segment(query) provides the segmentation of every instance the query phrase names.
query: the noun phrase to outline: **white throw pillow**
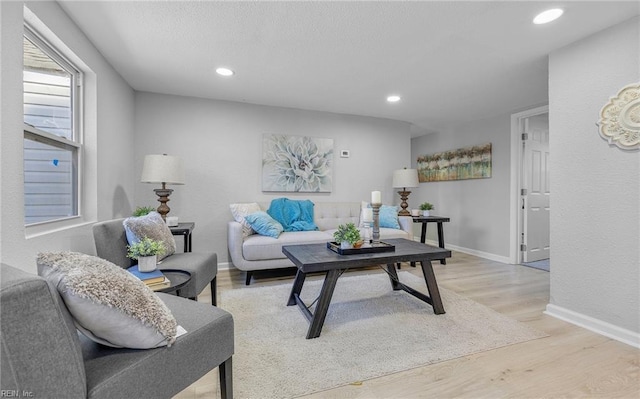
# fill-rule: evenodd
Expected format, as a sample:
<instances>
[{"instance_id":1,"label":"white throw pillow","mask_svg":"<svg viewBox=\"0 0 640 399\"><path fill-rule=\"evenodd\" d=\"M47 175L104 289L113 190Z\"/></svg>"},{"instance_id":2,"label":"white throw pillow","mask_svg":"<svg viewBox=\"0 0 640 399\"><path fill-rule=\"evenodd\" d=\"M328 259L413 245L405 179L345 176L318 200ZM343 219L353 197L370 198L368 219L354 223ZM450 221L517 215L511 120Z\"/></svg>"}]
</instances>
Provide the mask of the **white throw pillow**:
<instances>
[{"instance_id":1,"label":"white throw pillow","mask_svg":"<svg viewBox=\"0 0 640 399\"><path fill-rule=\"evenodd\" d=\"M246 237L250 235L255 234L255 232L245 218L247 216L256 212L261 211L260 206L256 202L252 203L238 203L230 205L230 209L233 217L235 221L241 224L243 228L243 237Z\"/></svg>"},{"instance_id":2,"label":"white throw pillow","mask_svg":"<svg viewBox=\"0 0 640 399\"><path fill-rule=\"evenodd\" d=\"M57 289L74 320L76 327L91 340L107 346L140 349L147 349L170 345L175 341L177 334L177 323L171 312L160 298L139 279L127 271L106 260L89 255L73 252L51 252L37 254L38 274L43 277Z\"/></svg>"}]
</instances>

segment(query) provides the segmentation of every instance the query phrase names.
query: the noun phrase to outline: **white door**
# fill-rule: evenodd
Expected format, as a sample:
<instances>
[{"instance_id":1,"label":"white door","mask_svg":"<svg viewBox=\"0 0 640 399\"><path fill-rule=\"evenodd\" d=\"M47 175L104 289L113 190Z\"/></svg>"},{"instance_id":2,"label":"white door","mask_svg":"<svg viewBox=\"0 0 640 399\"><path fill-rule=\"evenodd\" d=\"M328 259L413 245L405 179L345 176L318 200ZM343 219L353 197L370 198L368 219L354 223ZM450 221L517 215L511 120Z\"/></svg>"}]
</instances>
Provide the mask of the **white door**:
<instances>
[{"instance_id":1,"label":"white door","mask_svg":"<svg viewBox=\"0 0 640 399\"><path fill-rule=\"evenodd\" d=\"M527 117L523 121L524 130L523 143L523 167L522 186L523 235L522 240L523 262L531 262L550 258L550 216L549 199L550 195L549 186L549 130L548 113Z\"/></svg>"}]
</instances>

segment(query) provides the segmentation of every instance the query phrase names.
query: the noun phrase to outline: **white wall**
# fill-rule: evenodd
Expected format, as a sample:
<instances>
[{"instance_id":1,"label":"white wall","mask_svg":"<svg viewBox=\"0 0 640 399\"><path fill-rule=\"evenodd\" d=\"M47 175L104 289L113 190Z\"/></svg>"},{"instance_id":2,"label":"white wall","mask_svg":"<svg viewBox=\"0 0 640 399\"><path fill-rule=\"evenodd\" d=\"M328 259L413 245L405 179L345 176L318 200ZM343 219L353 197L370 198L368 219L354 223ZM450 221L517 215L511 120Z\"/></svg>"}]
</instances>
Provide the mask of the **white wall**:
<instances>
[{"instance_id":1,"label":"white wall","mask_svg":"<svg viewBox=\"0 0 640 399\"><path fill-rule=\"evenodd\" d=\"M2 201L0 235L1 261L31 272L36 270L35 259L38 252L53 250L71 250L94 254L95 250L90 225L97 220L130 214L134 181L133 174L133 132L134 98L133 91L103 58L84 35L55 2L0 2L1 34L0 82L1 86L0 100L1 168ZM86 221L79 225L64 228L51 233L28 236L24 225L22 164L23 160L22 83L22 55L23 9L24 3L56 37L54 44L59 40L84 62L87 70L85 86L87 93L85 100L85 113L87 117L85 128L85 155L87 178L84 183L90 206L85 211Z\"/></svg>"},{"instance_id":2,"label":"white wall","mask_svg":"<svg viewBox=\"0 0 640 399\"><path fill-rule=\"evenodd\" d=\"M308 198L315 202L369 200L371 190L382 190L384 203L399 203L399 198L391 186L392 171L410 164L410 127L407 123L381 119L344 115L148 93L136 93L135 140L136 163L132 173L139 179L145 154L166 153L184 158L186 173L186 185L170 187L175 190L170 198L171 215L179 216L182 221L196 221L193 239L194 250L214 250L218 255L219 263L224 264L228 258L226 239L227 221L232 220L228 204L239 202L268 201L277 197ZM329 193L267 193L261 191L262 134L282 134L334 139L333 191ZM158 186L139 183L135 189L135 206L158 205L157 198L152 190ZM339 150L350 149L351 158L340 158Z\"/></svg>"},{"instance_id":3,"label":"white wall","mask_svg":"<svg viewBox=\"0 0 640 399\"><path fill-rule=\"evenodd\" d=\"M417 156L492 142L492 178L420 183L419 187L413 190L409 199L410 209L426 201L434 204L435 210L432 214L450 217L451 221L444 224L445 242L448 247L499 261L508 262L510 210L509 206L510 172L510 113L451 127L446 131L431 134L413 139L411 149L412 167L416 167ZM427 240L437 240L435 225L429 225ZM414 226L415 236L419 235L418 227Z\"/></svg>"},{"instance_id":4,"label":"white wall","mask_svg":"<svg viewBox=\"0 0 640 399\"><path fill-rule=\"evenodd\" d=\"M640 81L640 18L636 18L611 28L561 49L551 54L549 72L550 126L552 212L551 222L552 260L550 312L570 314L574 322L592 323L594 329L621 328L635 333L638 341L640 329L640 151L624 151L610 145L599 136L596 125L601 107L625 85Z\"/></svg>"}]
</instances>

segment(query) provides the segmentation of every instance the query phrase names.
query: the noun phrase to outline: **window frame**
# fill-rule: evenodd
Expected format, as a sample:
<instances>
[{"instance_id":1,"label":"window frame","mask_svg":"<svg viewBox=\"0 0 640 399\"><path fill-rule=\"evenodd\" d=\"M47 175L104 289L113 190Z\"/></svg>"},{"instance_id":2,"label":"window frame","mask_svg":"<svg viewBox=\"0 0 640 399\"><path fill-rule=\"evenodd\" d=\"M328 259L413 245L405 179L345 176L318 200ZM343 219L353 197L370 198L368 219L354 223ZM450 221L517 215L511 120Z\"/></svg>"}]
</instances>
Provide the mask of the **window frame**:
<instances>
[{"instance_id":1,"label":"window frame","mask_svg":"<svg viewBox=\"0 0 640 399\"><path fill-rule=\"evenodd\" d=\"M64 56L63 52L44 37L26 21L24 21L23 38L27 39L41 51L57 63L67 72L71 75L70 89L71 127L71 140L37 128L23 121L23 139L31 140L72 152L72 191L73 201L72 206L74 215L57 217L47 220L30 223L26 223L26 213L23 222L27 229L37 226L50 225L55 227L68 220L83 219L83 172L84 168L83 117L83 71ZM26 193L23 192L23 208L26 207ZM24 173L24 161L23 163L23 175Z\"/></svg>"}]
</instances>

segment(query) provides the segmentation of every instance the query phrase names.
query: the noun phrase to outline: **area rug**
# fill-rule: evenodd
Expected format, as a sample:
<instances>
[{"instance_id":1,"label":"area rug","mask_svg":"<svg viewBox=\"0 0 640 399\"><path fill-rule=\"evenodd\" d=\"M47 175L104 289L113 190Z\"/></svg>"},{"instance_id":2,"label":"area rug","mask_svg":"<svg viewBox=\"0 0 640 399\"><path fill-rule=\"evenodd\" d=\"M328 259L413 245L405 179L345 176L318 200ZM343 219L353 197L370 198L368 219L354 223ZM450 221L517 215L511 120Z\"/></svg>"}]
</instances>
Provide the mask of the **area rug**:
<instances>
[{"instance_id":1,"label":"area rug","mask_svg":"<svg viewBox=\"0 0 640 399\"><path fill-rule=\"evenodd\" d=\"M532 262L522 263L522 265L533 268L546 271L549 272L550 270L550 259L545 259L541 260Z\"/></svg>"},{"instance_id":2,"label":"area rug","mask_svg":"<svg viewBox=\"0 0 640 399\"><path fill-rule=\"evenodd\" d=\"M447 314L435 315L431 306L401 291L392 291L387 274L344 276L338 280L321 335L315 339L304 339L309 324L297 306L286 306L292 282L275 286L255 286L225 291L220 295L219 306L233 314L235 324L235 353L233 358L234 392L237 398L290 398L384 375L542 337L546 335L480 304L441 287L440 291ZM312 303L320 291L322 281L306 281L301 296L307 305ZM426 289L425 281L407 272L400 272L400 281L425 293Z\"/></svg>"}]
</instances>

